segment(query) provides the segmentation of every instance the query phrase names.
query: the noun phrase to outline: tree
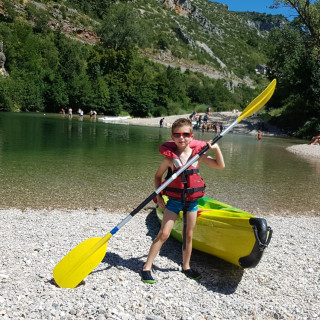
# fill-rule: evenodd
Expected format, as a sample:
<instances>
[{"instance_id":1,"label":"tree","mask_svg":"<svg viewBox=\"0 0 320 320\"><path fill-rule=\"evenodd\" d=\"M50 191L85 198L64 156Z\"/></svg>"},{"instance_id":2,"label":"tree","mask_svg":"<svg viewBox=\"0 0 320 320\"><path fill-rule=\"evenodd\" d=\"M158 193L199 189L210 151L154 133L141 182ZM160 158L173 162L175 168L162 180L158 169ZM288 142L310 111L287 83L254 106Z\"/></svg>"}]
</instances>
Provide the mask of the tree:
<instances>
[{"instance_id":1,"label":"tree","mask_svg":"<svg viewBox=\"0 0 320 320\"><path fill-rule=\"evenodd\" d=\"M288 5L295 9L298 15L287 27L280 29L273 30L269 35L267 53L269 60L268 64L271 68L270 76L278 78L278 84L276 92L269 106L273 108L282 107L282 114L275 120L282 126L286 126L293 131L297 131L301 133L306 137L306 131L300 129L307 123L311 129L310 119L320 118L320 58L320 9L319 1L315 1L313 6L310 1L296 0L277 0L273 2L277 7L281 4Z\"/></svg>"},{"instance_id":2,"label":"tree","mask_svg":"<svg viewBox=\"0 0 320 320\"><path fill-rule=\"evenodd\" d=\"M14 5L14 3L10 0L2 0L3 8L3 15L0 16L0 21L2 20L10 22L14 21L17 15Z\"/></svg>"},{"instance_id":3,"label":"tree","mask_svg":"<svg viewBox=\"0 0 320 320\"><path fill-rule=\"evenodd\" d=\"M39 9L32 3L27 3L25 7L25 8L27 15L27 19L32 22L33 22L34 26L33 29L35 33L46 33L50 31L48 24L49 20L49 16L47 11L43 9Z\"/></svg>"},{"instance_id":4,"label":"tree","mask_svg":"<svg viewBox=\"0 0 320 320\"><path fill-rule=\"evenodd\" d=\"M213 96L212 101L213 99L213 105L214 109L220 111L226 110L229 108L226 106L230 105L230 103L232 99L231 94L228 90L226 86L224 81L220 79L218 79L214 88L213 92Z\"/></svg>"},{"instance_id":5,"label":"tree","mask_svg":"<svg viewBox=\"0 0 320 320\"><path fill-rule=\"evenodd\" d=\"M104 77L100 76L93 83L93 92L94 90L93 100L90 104L90 106L94 109L98 109L103 112L107 114L114 115L118 115L118 111L117 109L113 110L110 110L110 90L108 85ZM115 94L114 91L113 94Z\"/></svg>"},{"instance_id":6,"label":"tree","mask_svg":"<svg viewBox=\"0 0 320 320\"><path fill-rule=\"evenodd\" d=\"M281 29L273 29L269 36L267 48L267 52L269 59L268 65L272 67L272 76L277 78L280 81L285 79L287 86L291 87L297 85L297 77L304 59L307 54L304 40L300 31L295 29L290 26L287 26Z\"/></svg>"},{"instance_id":7,"label":"tree","mask_svg":"<svg viewBox=\"0 0 320 320\"><path fill-rule=\"evenodd\" d=\"M142 37L143 33L139 28L137 21L140 19L130 6L125 3L118 3L108 9L103 19L101 26L97 31L98 34L101 38L102 45L107 48L111 48L117 50L129 49L133 47L138 43L142 42Z\"/></svg>"},{"instance_id":8,"label":"tree","mask_svg":"<svg viewBox=\"0 0 320 320\"><path fill-rule=\"evenodd\" d=\"M320 44L320 10L319 12L320 5L320 1L316 0L313 5L310 0L274 0L274 7L278 7L281 5L289 6L296 11L298 15L297 20L299 20L301 28L302 28L309 33L309 38L313 40L318 47Z\"/></svg>"},{"instance_id":9,"label":"tree","mask_svg":"<svg viewBox=\"0 0 320 320\"><path fill-rule=\"evenodd\" d=\"M176 102L182 102L186 96L186 85L184 81L184 76L181 72L180 68L173 68L169 66L168 65L166 75L167 73L167 78L170 84L168 94L169 99Z\"/></svg>"},{"instance_id":10,"label":"tree","mask_svg":"<svg viewBox=\"0 0 320 320\"><path fill-rule=\"evenodd\" d=\"M49 77L45 79L44 98L44 102L45 108L47 112L52 112L56 113L61 111L61 107L65 107L69 104L69 100L67 84L64 82L60 74L54 74L53 77Z\"/></svg>"},{"instance_id":11,"label":"tree","mask_svg":"<svg viewBox=\"0 0 320 320\"><path fill-rule=\"evenodd\" d=\"M112 85L109 89L110 93L110 99L109 104L105 109L105 113L109 115L114 115L118 116L120 113L122 109L122 104L119 93L117 87L113 86Z\"/></svg>"},{"instance_id":12,"label":"tree","mask_svg":"<svg viewBox=\"0 0 320 320\"><path fill-rule=\"evenodd\" d=\"M155 106L165 108L167 111L168 105L168 96L170 84L165 72L157 72L159 73L155 76L154 83L156 95L154 100Z\"/></svg>"},{"instance_id":13,"label":"tree","mask_svg":"<svg viewBox=\"0 0 320 320\"><path fill-rule=\"evenodd\" d=\"M131 115L136 116L140 116L145 117L150 116L154 107L153 98L154 100L154 92L148 86L144 85L145 86L136 86L133 91L129 98L129 103L130 107L129 111Z\"/></svg>"},{"instance_id":14,"label":"tree","mask_svg":"<svg viewBox=\"0 0 320 320\"><path fill-rule=\"evenodd\" d=\"M16 97L17 93L14 86L14 82L11 78L7 78L0 76L0 110L9 111L14 109L14 97Z\"/></svg>"}]
</instances>

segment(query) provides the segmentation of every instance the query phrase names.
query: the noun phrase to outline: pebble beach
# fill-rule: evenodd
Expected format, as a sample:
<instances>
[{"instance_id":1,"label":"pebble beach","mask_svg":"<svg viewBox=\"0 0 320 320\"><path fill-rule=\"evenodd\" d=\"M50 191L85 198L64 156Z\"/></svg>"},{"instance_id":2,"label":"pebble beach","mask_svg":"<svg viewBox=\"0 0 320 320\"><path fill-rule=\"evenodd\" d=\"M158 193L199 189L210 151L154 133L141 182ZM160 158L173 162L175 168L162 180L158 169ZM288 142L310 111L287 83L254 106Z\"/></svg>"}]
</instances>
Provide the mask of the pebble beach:
<instances>
[{"instance_id":1,"label":"pebble beach","mask_svg":"<svg viewBox=\"0 0 320 320\"><path fill-rule=\"evenodd\" d=\"M165 244L155 261L153 273L156 283L152 285L141 282L139 274L151 244L157 233L160 226L155 214L154 205L150 204L130 221L109 240L106 255L94 271L75 289L59 288L54 282L52 272L56 264L72 249L84 240L94 237L102 237L127 216L129 212L108 212L101 209L93 210L54 210L10 209L0 210L1 224L0 244L2 256L0 267L0 319L121 319L125 320L136 319L156 320L169 319L193 320L216 319L252 319L256 320L273 319L320 319L320 239L319 235L320 219L320 209L316 208L312 214L306 215L302 212L293 216L288 212L276 212L271 210L263 215L273 230L273 237L260 262L255 268L245 270L216 258L197 251L192 253L192 266L202 274L202 278L199 282L187 278L178 270L181 259L181 244L170 238ZM289 151L320 162L320 147L303 144L289 147ZM158 126L160 118L151 119L131 119L126 121L136 120L126 124ZM259 217L261 212L251 212ZM269 131L270 135L278 133Z\"/></svg>"},{"instance_id":2,"label":"pebble beach","mask_svg":"<svg viewBox=\"0 0 320 320\"><path fill-rule=\"evenodd\" d=\"M257 267L245 270L195 250L192 257L192 266L202 273L203 278L198 282L187 278L180 272L178 266L181 260L181 245L171 238L167 241L154 263L154 276L157 281L154 285L141 283L139 272L146 258L147 251L159 228L154 209L150 207L137 214L134 218L109 240L106 255L98 267L76 289L61 289L54 284L52 273L54 266L72 249L81 242L91 237L102 237L123 219L128 214L83 211L5 210L0 211L2 226L1 238L0 297L0 319L147 319L151 320L174 319L320 319L320 277L319 236L320 216L306 217L277 216L271 213L266 218L274 233L270 244Z\"/></svg>"}]
</instances>

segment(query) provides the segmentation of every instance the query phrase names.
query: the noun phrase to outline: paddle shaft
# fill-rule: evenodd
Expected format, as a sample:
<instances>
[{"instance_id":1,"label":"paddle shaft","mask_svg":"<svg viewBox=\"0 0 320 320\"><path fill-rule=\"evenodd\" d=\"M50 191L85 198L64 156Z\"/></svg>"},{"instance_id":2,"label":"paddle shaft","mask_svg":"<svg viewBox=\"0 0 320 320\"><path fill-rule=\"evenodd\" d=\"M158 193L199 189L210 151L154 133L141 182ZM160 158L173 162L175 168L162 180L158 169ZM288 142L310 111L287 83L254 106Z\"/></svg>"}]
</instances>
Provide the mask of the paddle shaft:
<instances>
[{"instance_id":1,"label":"paddle shaft","mask_svg":"<svg viewBox=\"0 0 320 320\"><path fill-rule=\"evenodd\" d=\"M110 231L110 234L113 235L128 222L142 209L159 194L174 180L184 171L200 158L200 156L206 152L209 148L208 144L197 154L192 157L188 162L175 173L159 187L148 197L141 203L125 218L114 228ZM235 126L238 122L238 120L235 120L231 125L226 128L217 136L211 141L211 145L215 144L218 141Z\"/></svg>"}]
</instances>

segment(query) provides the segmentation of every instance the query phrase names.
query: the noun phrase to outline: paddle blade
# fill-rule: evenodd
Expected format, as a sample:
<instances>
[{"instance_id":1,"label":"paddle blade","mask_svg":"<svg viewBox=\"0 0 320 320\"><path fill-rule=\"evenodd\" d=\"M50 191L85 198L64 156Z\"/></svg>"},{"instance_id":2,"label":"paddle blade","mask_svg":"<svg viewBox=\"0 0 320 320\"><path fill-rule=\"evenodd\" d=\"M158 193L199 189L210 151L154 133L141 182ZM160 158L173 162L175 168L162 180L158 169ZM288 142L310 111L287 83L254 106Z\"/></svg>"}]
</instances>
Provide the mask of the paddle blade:
<instances>
[{"instance_id":1,"label":"paddle blade","mask_svg":"<svg viewBox=\"0 0 320 320\"><path fill-rule=\"evenodd\" d=\"M259 95L245 108L241 114L237 119L238 122L250 116L254 113L261 109L268 101L272 96L275 90L276 84L276 79L274 79L263 92Z\"/></svg>"},{"instance_id":2,"label":"paddle blade","mask_svg":"<svg viewBox=\"0 0 320 320\"><path fill-rule=\"evenodd\" d=\"M55 267L53 271L53 276L56 284L63 288L74 288L101 262L104 257L106 253L107 247L107 241L106 237L102 238L90 238L82 242L68 253Z\"/></svg>"}]
</instances>

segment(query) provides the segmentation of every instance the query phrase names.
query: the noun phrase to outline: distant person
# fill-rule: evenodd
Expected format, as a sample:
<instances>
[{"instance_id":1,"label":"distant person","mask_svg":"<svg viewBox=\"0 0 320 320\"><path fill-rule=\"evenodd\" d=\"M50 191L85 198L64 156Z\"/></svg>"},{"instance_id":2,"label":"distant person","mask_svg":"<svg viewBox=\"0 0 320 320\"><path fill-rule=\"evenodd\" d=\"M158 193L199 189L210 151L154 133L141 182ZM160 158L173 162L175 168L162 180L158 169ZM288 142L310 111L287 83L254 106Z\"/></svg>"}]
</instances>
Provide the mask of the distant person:
<instances>
[{"instance_id":1,"label":"distant person","mask_svg":"<svg viewBox=\"0 0 320 320\"><path fill-rule=\"evenodd\" d=\"M72 111L73 113L71 106L68 110L68 115L69 119L72 119Z\"/></svg>"},{"instance_id":2,"label":"distant person","mask_svg":"<svg viewBox=\"0 0 320 320\"><path fill-rule=\"evenodd\" d=\"M311 145L320 145L320 138L315 140L314 141Z\"/></svg>"},{"instance_id":3,"label":"distant person","mask_svg":"<svg viewBox=\"0 0 320 320\"><path fill-rule=\"evenodd\" d=\"M262 134L263 136L262 131L259 130L257 134L257 139L260 140L262 139Z\"/></svg>"},{"instance_id":4,"label":"distant person","mask_svg":"<svg viewBox=\"0 0 320 320\"><path fill-rule=\"evenodd\" d=\"M61 111L62 117L65 117L65 109L63 108L61 108Z\"/></svg>"},{"instance_id":5,"label":"distant person","mask_svg":"<svg viewBox=\"0 0 320 320\"><path fill-rule=\"evenodd\" d=\"M320 144L320 131L319 129L318 135L317 135L313 137L312 138L310 143L311 145L315 145Z\"/></svg>"},{"instance_id":6,"label":"distant person","mask_svg":"<svg viewBox=\"0 0 320 320\"><path fill-rule=\"evenodd\" d=\"M216 133L217 133L217 127L215 122L212 126L213 131Z\"/></svg>"},{"instance_id":7,"label":"distant person","mask_svg":"<svg viewBox=\"0 0 320 320\"><path fill-rule=\"evenodd\" d=\"M160 124L160 128L164 127L163 126L164 118L161 118L159 124Z\"/></svg>"},{"instance_id":8,"label":"distant person","mask_svg":"<svg viewBox=\"0 0 320 320\"><path fill-rule=\"evenodd\" d=\"M209 117L210 115L210 113L211 109L209 105L206 110L206 113Z\"/></svg>"},{"instance_id":9,"label":"distant person","mask_svg":"<svg viewBox=\"0 0 320 320\"><path fill-rule=\"evenodd\" d=\"M97 114L97 113L94 109L93 111L93 119L96 120Z\"/></svg>"},{"instance_id":10,"label":"distant person","mask_svg":"<svg viewBox=\"0 0 320 320\"><path fill-rule=\"evenodd\" d=\"M191 121L195 121L196 119L195 120L196 115L196 111L194 110L193 112L189 117Z\"/></svg>"},{"instance_id":11,"label":"distant person","mask_svg":"<svg viewBox=\"0 0 320 320\"><path fill-rule=\"evenodd\" d=\"M220 126L218 121L216 124L216 127L215 132L218 134L220 131Z\"/></svg>"},{"instance_id":12,"label":"distant person","mask_svg":"<svg viewBox=\"0 0 320 320\"><path fill-rule=\"evenodd\" d=\"M78 110L79 116L79 120L83 120L83 117L84 113L82 109L80 109Z\"/></svg>"}]
</instances>

